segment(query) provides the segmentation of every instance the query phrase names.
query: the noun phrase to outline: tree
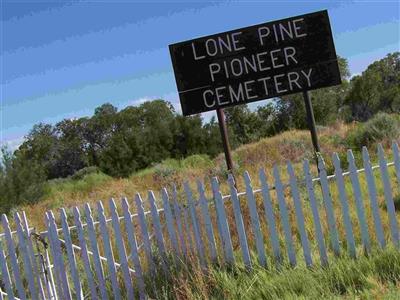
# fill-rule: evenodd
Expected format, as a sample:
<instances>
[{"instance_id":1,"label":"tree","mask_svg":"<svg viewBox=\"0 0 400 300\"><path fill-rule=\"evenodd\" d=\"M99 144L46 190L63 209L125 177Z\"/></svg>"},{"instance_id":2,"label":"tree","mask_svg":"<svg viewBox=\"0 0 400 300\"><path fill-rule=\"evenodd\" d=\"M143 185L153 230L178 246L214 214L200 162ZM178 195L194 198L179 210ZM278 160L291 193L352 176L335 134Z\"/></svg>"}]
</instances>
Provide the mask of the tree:
<instances>
[{"instance_id":1,"label":"tree","mask_svg":"<svg viewBox=\"0 0 400 300\"><path fill-rule=\"evenodd\" d=\"M234 147L254 141L258 135L259 124L256 113L251 112L247 105L239 105L225 109L225 114L226 120L230 134L231 138L230 138L232 146Z\"/></svg>"},{"instance_id":2,"label":"tree","mask_svg":"<svg viewBox=\"0 0 400 300\"><path fill-rule=\"evenodd\" d=\"M344 102L344 99L349 89L349 85L348 78L350 74L349 72L347 60L338 56L338 62L342 81L342 85L314 90L309 92L310 94L312 104L316 123L322 125L328 125L338 119L338 113ZM303 129L307 128L307 120L303 95L300 93L280 97L275 101L276 115L276 129L279 131L285 130L291 128L296 128Z\"/></svg>"},{"instance_id":3,"label":"tree","mask_svg":"<svg viewBox=\"0 0 400 300\"><path fill-rule=\"evenodd\" d=\"M363 72L361 76L354 77L351 82L351 89L346 98L345 104L349 106L351 111L351 119L364 121L368 119L379 111L383 111L391 113L400 112L400 52L396 52L387 55L386 57L368 66L367 70Z\"/></svg>"},{"instance_id":4,"label":"tree","mask_svg":"<svg viewBox=\"0 0 400 300\"><path fill-rule=\"evenodd\" d=\"M0 166L0 213L8 213L12 207L28 203L33 204L38 201L43 194L46 177L45 171L36 160L20 160L16 159L15 155L6 148L1 148L2 160Z\"/></svg>"},{"instance_id":5,"label":"tree","mask_svg":"<svg viewBox=\"0 0 400 300\"><path fill-rule=\"evenodd\" d=\"M188 117L177 115L174 120L172 125L173 139L172 156L176 158L182 158L194 154L207 152L207 137L203 128L203 123L202 119L200 115L188 116Z\"/></svg>"},{"instance_id":6,"label":"tree","mask_svg":"<svg viewBox=\"0 0 400 300\"><path fill-rule=\"evenodd\" d=\"M94 117L90 118L85 118L81 119L84 143L89 165L99 165L99 158L98 158L100 154L106 146L113 133L116 129L115 123L117 114L117 109L109 103L107 103L95 109Z\"/></svg>"}]
</instances>

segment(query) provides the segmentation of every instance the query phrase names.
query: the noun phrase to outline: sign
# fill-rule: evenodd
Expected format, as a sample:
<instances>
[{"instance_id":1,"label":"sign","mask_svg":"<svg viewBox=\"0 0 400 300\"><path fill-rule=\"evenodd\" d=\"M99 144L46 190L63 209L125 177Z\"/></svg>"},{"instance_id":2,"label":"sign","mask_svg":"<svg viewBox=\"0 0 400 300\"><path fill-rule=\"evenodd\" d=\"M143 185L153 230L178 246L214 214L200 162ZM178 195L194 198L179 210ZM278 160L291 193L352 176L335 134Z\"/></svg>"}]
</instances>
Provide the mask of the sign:
<instances>
[{"instance_id":1,"label":"sign","mask_svg":"<svg viewBox=\"0 0 400 300\"><path fill-rule=\"evenodd\" d=\"M190 115L225 107L252 102L298 92L336 85L341 83L340 75L327 10L317 12L261 24L217 34L173 44L169 46L171 56L183 114Z\"/></svg>"}]
</instances>

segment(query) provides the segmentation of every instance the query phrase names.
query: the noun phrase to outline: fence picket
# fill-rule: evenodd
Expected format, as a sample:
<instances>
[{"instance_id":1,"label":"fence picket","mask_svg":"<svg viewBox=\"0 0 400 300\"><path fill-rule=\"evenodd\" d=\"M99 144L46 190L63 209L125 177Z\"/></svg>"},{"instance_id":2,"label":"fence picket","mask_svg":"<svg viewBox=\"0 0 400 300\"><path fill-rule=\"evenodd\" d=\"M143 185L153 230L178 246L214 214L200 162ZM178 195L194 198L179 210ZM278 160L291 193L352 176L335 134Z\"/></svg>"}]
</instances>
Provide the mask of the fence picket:
<instances>
[{"instance_id":1,"label":"fence picket","mask_svg":"<svg viewBox=\"0 0 400 300\"><path fill-rule=\"evenodd\" d=\"M88 231L88 235L91 247L91 251L93 254L94 266L97 277L98 282L99 282L98 286L100 290L101 299L108 300L108 297L106 289L106 285L104 275L103 268L100 257L98 245L96 237L96 233L93 219L91 209L87 202L85 205L85 213Z\"/></svg>"},{"instance_id":2,"label":"fence picket","mask_svg":"<svg viewBox=\"0 0 400 300\"><path fill-rule=\"evenodd\" d=\"M348 155L349 168L350 174L356 205L356 210L357 214L360 224L362 241L366 252L369 253L371 249L370 240L367 223L365 217L365 212L358 175L357 168L355 163L354 156L351 150L348 150L347 157Z\"/></svg>"},{"instance_id":3,"label":"fence picket","mask_svg":"<svg viewBox=\"0 0 400 300\"><path fill-rule=\"evenodd\" d=\"M385 237L384 236L382 223L379 211L379 208L377 200L377 196L376 185L371 164L369 154L366 147L363 147L362 151L363 161L363 166L365 171L369 196L371 207L372 212L374 220L375 233L380 247L383 249L386 245Z\"/></svg>"},{"instance_id":4,"label":"fence picket","mask_svg":"<svg viewBox=\"0 0 400 300\"><path fill-rule=\"evenodd\" d=\"M340 255L340 249L339 238L337 229L336 224L334 211L327 177L327 173L325 168L325 164L320 156L318 159L318 166L320 178L320 182L324 201L324 205L327 218L328 225L330 236L331 246L335 255L338 256Z\"/></svg>"},{"instance_id":5,"label":"fence picket","mask_svg":"<svg viewBox=\"0 0 400 300\"><path fill-rule=\"evenodd\" d=\"M81 285L80 278L77 268L74 251L73 249L68 222L67 216L66 212L64 208L61 208L60 211L61 224L64 238L65 242L65 246L67 253L68 261L74 285L75 291L75 295L77 299L83 299L83 293Z\"/></svg>"},{"instance_id":6,"label":"fence picket","mask_svg":"<svg viewBox=\"0 0 400 300\"><path fill-rule=\"evenodd\" d=\"M55 270L59 272L60 285L62 289L62 294L65 299L72 299L67 275L65 267L63 255L59 237L58 236L57 226L53 212L51 211L47 212L49 223L49 236L52 242L51 243L54 249L54 256L53 257L54 261L53 261L56 268Z\"/></svg>"},{"instance_id":7,"label":"fence picket","mask_svg":"<svg viewBox=\"0 0 400 300\"><path fill-rule=\"evenodd\" d=\"M140 299L145 299L145 284L143 278L143 274L141 265L139 257L136 236L134 230L134 225L132 221L129 205L127 199L123 197L122 201L123 213L124 213L125 229L126 229L129 243L131 252L131 258L132 258L135 270L135 277L136 275Z\"/></svg>"},{"instance_id":8,"label":"fence picket","mask_svg":"<svg viewBox=\"0 0 400 300\"><path fill-rule=\"evenodd\" d=\"M208 238L208 242L211 260L212 262L216 263L218 259L217 255L217 251L216 249L214 232L212 223L209 211L208 204L207 200L205 196L205 191L203 183L199 181L197 181L197 186L199 194L199 204L201 208L201 212L204 220L206 232Z\"/></svg>"},{"instance_id":9,"label":"fence picket","mask_svg":"<svg viewBox=\"0 0 400 300\"><path fill-rule=\"evenodd\" d=\"M188 257L189 255L184 234L184 230L181 217L181 209L177 199L177 190L175 185L173 188L173 211L177 225L177 229L180 242L181 250L182 255Z\"/></svg>"},{"instance_id":10,"label":"fence picket","mask_svg":"<svg viewBox=\"0 0 400 300\"><path fill-rule=\"evenodd\" d=\"M114 199L111 198L109 201L109 204L111 215L113 229L115 236L117 247L118 252L125 286L125 290L127 293L127 299L134 299L134 291L131 279L128 261L126 254L125 245L124 241L122 237L121 229L120 225L118 211Z\"/></svg>"},{"instance_id":11,"label":"fence picket","mask_svg":"<svg viewBox=\"0 0 400 300\"><path fill-rule=\"evenodd\" d=\"M136 194L135 198L135 202L137 210L138 216L139 226L141 230L141 234L143 241L143 245L145 252L149 269L151 274L154 274L155 270L155 265L152 254L151 245L149 234L148 232L146 220L143 207L143 202L141 198L140 194Z\"/></svg>"},{"instance_id":12,"label":"fence picket","mask_svg":"<svg viewBox=\"0 0 400 300\"><path fill-rule=\"evenodd\" d=\"M339 197L341 205L342 210L342 214L345 228L345 233L348 251L350 256L354 258L356 257L356 251L352 225L349 213L350 212L348 204L348 199L346 194L344 181L343 174L340 163L340 160L337 154L338 153L334 153L332 158L335 169L335 177L337 185L339 192Z\"/></svg>"},{"instance_id":13,"label":"fence picket","mask_svg":"<svg viewBox=\"0 0 400 300\"><path fill-rule=\"evenodd\" d=\"M272 246L274 258L277 263L280 263L282 259L277 228L276 221L269 191L270 189L267 180L265 172L263 169L260 169L259 176L261 184L261 188L263 199L263 203L266 217L268 225L269 234Z\"/></svg>"},{"instance_id":14,"label":"fence picket","mask_svg":"<svg viewBox=\"0 0 400 300\"><path fill-rule=\"evenodd\" d=\"M33 270L33 275L37 284L37 285L39 292L39 297L44 300L46 299L45 294L42 283L39 270L39 265L38 265L31 238L31 234L26 216L25 211L22 211L22 221L23 229L25 233L26 243L27 248L28 246L28 251Z\"/></svg>"},{"instance_id":15,"label":"fence picket","mask_svg":"<svg viewBox=\"0 0 400 300\"><path fill-rule=\"evenodd\" d=\"M308 192L313 219L314 227L317 239L318 246L321 263L322 266L328 266L328 258L321 224L320 219L318 207L315 196L315 193L313 184L310 170L309 161L304 159L303 169L305 176L306 187Z\"/></svg>"},{"instance_id":16,"label":"fence picket","mask_svg":"<svg viewBox=\"0 0 400 300\"><path fill-rule=\"evenodd\" d=\"M52 234L50 219L48 214L46 211L45 216L46 227L47 229L46 234L49 241L49 248L53 261L52 268L50 267L51 263L49 255L47 258L48 260L48 265L49 269L51 268L55 273L54 277L52 277L52 281L54 282L54 287L55 295L57 295L57 297L63 297L62 282L61 275L59 270L59 266L57 257L56 248Z\"/></svg>"},{"instance_id":17,"label":"fence picket","mask_svg":"<svg viewBox=\"0 0 400 300\"><path fill-rule=\"evenodd\" d=\"M399 231L396 216L392 193L391 188L389 175L387 167L387 161L386 161L382 145L380 143L378 146L378 153L381 177L384 187L384 193L389 220L390 224L392 241L396 248L400 248Z\"/></svg>"},{"instance_id":18,"label":"fence picket","mask_svg":"<svg viewBox=\"0 0 400 300\"><path fill-rule=\"evenodd\" d=\"M29 254L25 236L20 216L17 211L14 215L14 220L16 224L17 233L18 239L18 247L22 254L23 266L24 272L27 278L30 293L30 297L34 300L38 300L38 292L36 288L35 281L33 274L33 269Z\"/></svg>"},{"instance_id":19,"label":"fence picket","mask_svg":"<svg viewBox=\"0 0 400 300\"><path fill-rule=\"evenodd\" d=\"M151 211L153 227L155 232L156 241L160 256L161 256L161 260L162 266L165 272L167 273L167 265L166 267L167 262L166 251L164 241L160 219L159 217L157 205L156 205L154 193L150 190L148 193L148 198L150 205L150 211Z\"/></svg>"},{"instance_id":20,"label":"fence picket","mask_svg":"<svg viewBox=\"0 0 400 300\"><path fill-rule=\"evenodd\" d=\"M114 257L112 249L110 242L111 242L110 237L107 226L105 213L104 211L104 207L101 201L97 201L97 209L98 217L100 228L101 236L103 241L103 245L105 256L107 259L108 270L111 281L114 299L121 299L120 289L119 287L116 270Z\"/></svg>"},{"instance_id":21,"label":"fence picket","mask_svg":"<svg viewBox=\"0 0 400 300\"><path fill-rule=\"evenodd\" d=\"M254 195L253 188L251 184L251 180L249 175L247 171L245 171L243 176L245 181L247 202L250 213L250 218L252 226L253 233L256 241L256 247L258 255L258 261L261 266L266 267L267 263L266 258L264 241L261 229L261 226L257 209L256 201Z\"/></svg>"},{"instance_id":22,"label":"fence picket","mask_svg":"<svg viewBox=\"0 0 400 300\"><path fill-rule=\"evenodd\" d=\"M297 264L293 241L292 234L289 222L289 217L285 201L284 194L283 186L281 181L278 167L275 165L273 168L273 173L275 181L275 186L277 195L280 214L283 227L286 245L289 261L292 266L294 266Z\"/></svg>"},{"instance_id":23,"label":"fence picket","mask_svg":"<svg viewBox=\"0 0 400 300\"><path fill-rule=\"evenodd\" d=\"M394 158L394 162L397 180L397 181L400 186L400 153L398 143L397 145L396 141L393 141L392 144L392 150Z\"/></svg>"},{"instance_id":24,"label":"fence picket","mask_svg":"<svg viewBox=\"0 0 400 300\"><path fill-rule=\"evenodd\" d=\"M182 204L181 206L180 204L180 210L182 213L183 217L182 221L183 220L184 231L186 231L186 236L188 243L187 242L188 248L188 253L191 253L189 254L194 255L194 246L191 233L192 232L190 228L190 222L188 212L188 208L186 207Z\"/></svg>"},{"instance_id":25,"label":"fence picket","mask_svg":"<svg viewBox=\"0 0 400 300\"><path fill-rule=\"evenodd\" d=\"M2 223L6 240L8 253L9 256L11 261L11 266L15 281L15 285L17 288L19 298L23 300L27 299L26 298L25 288L24 288L22 283L23 283L21 275L19 268L18 261L16 255L16 250L13 239L12 237L8 219L6 215L4 213L2 216Z\"/></svg>"},{"instance_id":26,"label":"fence picket","mask_svg":"<svg viewBox=\"0 0 400 300\"><path fill-rule=\"evenodd\" d=\"M213 191L214 199L217 215L217 221L219 224L219 228L221 239L223 245L225 258L225 262L229 264L234 264L235 260L234 258L231 238L229 226L226 216L225 209L217 178L213 177L212 180L212 187Z\"/></svg>"},{"instance_id":27,"label":"fence picket","mask_svg":"<svg viewBox=\"0 0 400 300\"><path fill-rule=\"evenodd\" d=\"M169 196L167 191L164 187L162 190L162 196L164 212L168 234L171 241L172 247L174 251L176 257L179 257L180 253L179 252L178 240L177 239L174 223L174 219L173 217L169 199Z\"/></svg>"},{"instance_id":28,"label":"fence picket","mask_svg":"<svg viewBox=\"0 0 400 300\"><path fill-rule=\"evenodd\" d=\"M2 241L0 241L0 262L2 278L5 286L5 290L9 299L11 300L15 299L12 283L7 264L5 253L2 246Z\"/></svg>"},{"instance_id":29,"label":"fence picket","mask_svg":"<svg viewBox=\"0 0 400 300\"><path fill-rule=\"evenodd\" d=\"M197 250L197 253L200 260L200 263L202 267L206 267L207 263L204 254L204 247L203 242L201 236L200 228L196 213L192 192L189 186L188 182L185 182L184 185L185 192L187 197L187 202L191 217L193 229L194 236Z\"/></svg>"},{"instance_id":30,"label":"fence picket","mask_svg":"<svg viewBox=\"0 0 400 300\"><path fill-rule=\"evenodd\" d=\"M290 178L290 183L295 209L297 224L299 230L301 243L302 245L304 258L307 266L310 267L313 265L310 249L309 241L307 235L305 227L304 216L300 200L300 195L297 184L297 180L292 166L290 162L287 163L287 168Z\"/></svg>"},{"instance_id":31,"label":"fence picket","mask_svg":"<svg viewBox=\"0 0 400 300\"><path fill-rule=\"evenodd\" d=\"M81 250L82 258L88 284L91 294L91 298L93 299L97 299L97 293L96 288L94 284L94 280L90 265L89 257L87 247L86 241L84 235L83 227L81 222L81 218L79 209L76 207L73 208L74 219L74 223L76 227L77 232L79 241L79 243Z\"/></svg>"},{"instance_id":32,"label":"fence picket","mask_svg":"<svg viewBox=\"0 0 400 300\"><path fill-rule=\"evenodd\" d=\"M238 234L244 264L248 269L252 268L250 253L248 247L247 238L243 221L240 204L239 197L238 197L233 176L229 173L229 179L228 179L230 187L230 191L231 199L233 207L236 227Z\"/></svg>"}]
</instances>

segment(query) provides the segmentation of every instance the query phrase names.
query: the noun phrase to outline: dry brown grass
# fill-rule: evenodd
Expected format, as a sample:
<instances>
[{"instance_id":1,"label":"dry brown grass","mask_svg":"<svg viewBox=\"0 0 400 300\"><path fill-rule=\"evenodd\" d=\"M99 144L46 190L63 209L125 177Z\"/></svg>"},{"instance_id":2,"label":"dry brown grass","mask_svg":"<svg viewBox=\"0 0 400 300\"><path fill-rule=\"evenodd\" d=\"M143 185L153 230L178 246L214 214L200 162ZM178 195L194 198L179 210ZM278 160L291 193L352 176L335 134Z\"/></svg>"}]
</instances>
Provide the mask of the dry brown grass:
<instances>
[{"instance_id":1,"label":"dry brown grass","mask_svg":"<svg viewBox=\"0 0 400 300\"><path fill-rule=\"evenodd\" d=\"M80 188L82 181L57 184L53 185L50 192L38 204L17 208L25 211L31 221L31 225L43 230L44 212L48 210L56 210L61 207L70 208L74 206L81 206L87 202L94 205L98 200L106 201L111 198L118 199L125 197L131 200L136 193L140 193L145 200L148 190L154 190L157 196L163 187L170 189L175 183L181 191L183 181L190 181L192 189L196 191L196 180L200 179L205 182L207 195L211 197L210 184L210 178L216 176L220 179L222 193L229 194L229 188L226 182L226 172L224 158L222 154L210 162L206 163L201 162L196 165L184 166L175 161L169 161L131 175L128 179L118 179L102 176L99 181ZM272 168L274 164L284 165L287 160L292 161L297 174L301 174L302 166L301 162L305 159L310 159L313 173L317 174L314 164L312 143L308 131L292 130L270 138L266 138L252 144L242 146L235 150L233 155L236 166L235 175L239 191L244 191L245 186L242 176L243 171L247 170L254 182L254 187L259 187L259 183L257 178L260 167L264 168L269 179L272 178ZM323 128L319 133L323 155L329 158L333 152L345 153L344 145L336 141L344 138L349 130L353 125L338 123L331 127ZM281 170L282 180L287 183L287 172ZM285 169L285 165L280 168Z\"/></svg>"}]
</instances>

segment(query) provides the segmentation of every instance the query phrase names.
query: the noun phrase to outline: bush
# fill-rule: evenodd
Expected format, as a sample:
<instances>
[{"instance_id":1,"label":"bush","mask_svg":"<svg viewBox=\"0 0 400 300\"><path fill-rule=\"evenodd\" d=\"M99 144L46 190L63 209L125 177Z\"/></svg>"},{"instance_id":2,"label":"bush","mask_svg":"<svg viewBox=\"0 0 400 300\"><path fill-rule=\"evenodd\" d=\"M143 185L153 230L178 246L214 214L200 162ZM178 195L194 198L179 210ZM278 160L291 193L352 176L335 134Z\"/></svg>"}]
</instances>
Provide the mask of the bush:
<instances>
[{"instance_id":1,"label":"bush","mask_svg":"<svg viewBox=\"0 0 400 300\"><path fill-rule=\"evenodd\" d=\"M102 185L110 179L110 177L100 171L94 171L93 168L91 172L90 169L86 171L86 174L81 174L81 178L76 177L72 178L75 174L73 176L63 179L56 179L47 181L47 185L46 198L57 198L60 193L70 192L68 193L88 192L94 189L94 188ZM84 171L81 172L84 173Z\"/></svg>"},{"instance_id":2,"label":"bush","mask_svg":"<svg viewBox=\"0 0 400 300\"><path fill-rule=\"evenodd\" d=\"M379 113L371 119L365 123L358 126L352 131L349 134L347 138L348 144L355 148L360 149L364 146L370 146L377 143L386 143L392 140L400 137L400 121L395 116L384 113Z\"/></svg>"},{"instance_id":3,"label":"bush","mask_svg":"<svg viewBox=\"0 0 400 300\"><path fill-rule=\"evenodd\" d=\"M193 155L186 158L182 161L182 165L183 167L188 169L205 168L211 167L212 165L213 164L208 155Z\"/></svg>"},{"instance_id":4,"label":"bush","mask_svg":"<svg viewBox=\"0 0 400 300\"><path fill-rule=\"evenodd\" d=\"M5 148L1 149L0 174L0 213L8 213L12 207L27 204L36 204L41 198L45 191L45 175L43 169L37 163L30 161L23 163L14 160L14 155Z\"/></svg>"},{"instance_id":5,"label":"bush","mask_svg":"<svg viewBox=\"0 0 400 300\"><path fill-rule=\"evenodd\" d=\"M100 171L100 169L98 167L94 166L89 166L91 167L86 167L79 170L73 174L70 178L73 180L78 180L83 179L86 175L99 173Z\"/></svg>"}]
</instances>

